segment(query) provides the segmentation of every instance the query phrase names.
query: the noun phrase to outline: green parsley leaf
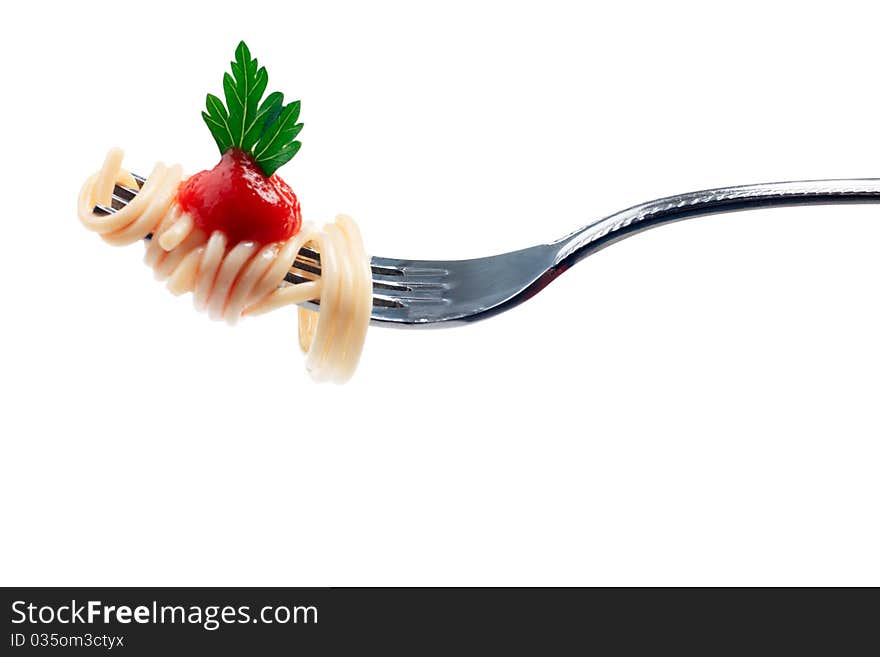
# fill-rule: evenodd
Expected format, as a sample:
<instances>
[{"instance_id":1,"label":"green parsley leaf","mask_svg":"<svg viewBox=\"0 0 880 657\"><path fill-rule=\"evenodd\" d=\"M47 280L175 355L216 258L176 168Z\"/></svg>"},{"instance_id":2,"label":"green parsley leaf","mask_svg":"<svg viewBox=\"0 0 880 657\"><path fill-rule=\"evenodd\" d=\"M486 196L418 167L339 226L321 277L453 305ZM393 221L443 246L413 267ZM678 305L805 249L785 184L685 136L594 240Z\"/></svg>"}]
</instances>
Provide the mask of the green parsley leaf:
<instances>
[{"instance_id":1,"label":"green parsley leaf","mask_svg":"<svg viewBox=\"0 0 880 657\"><path fill-rule=\"evenodd\" d=\"M236 49L234 59L231 63L232 74L224 73L223 88L226 105L216 96L208 94L206 100L206 110L201 113L222 154L232 147L249 152L267 177L292 158L302 145L295 139L302 128L302 124L297 124L300 108L300 101L296 101L285 106L281 92L272 92L261 102L268 83L268 76L265 67L259 67L257 60L252 57L246 44L242 40Z\"/></svg>"},{"instance_id":2,"label":"green parsley leaf","mask_svg":"<svg viewBox=\"0 0 880 657\"><path fill-rule=\"evenodd\" d=\"M303 123L296 123L300 110L300 101L296 101L285 106L276 120L266 128L253 150L253 155L264 172L269 175L295 156L301 146L300 142L295 139L303 127Z\"/></svg>"},{"instance_id":3,"label":"green parsley leaf","mask_svg":"<svg viewBox=\"0 0 880 657\"><path fill-rule=\"evenodd\" d=\"M206 99L207 112L202 111L202 116L215 139L222 153L229 149L233 144L233 137L228 121L229 118L225 108L219 98L209 93Z\"/></svg>"}]
</instances>

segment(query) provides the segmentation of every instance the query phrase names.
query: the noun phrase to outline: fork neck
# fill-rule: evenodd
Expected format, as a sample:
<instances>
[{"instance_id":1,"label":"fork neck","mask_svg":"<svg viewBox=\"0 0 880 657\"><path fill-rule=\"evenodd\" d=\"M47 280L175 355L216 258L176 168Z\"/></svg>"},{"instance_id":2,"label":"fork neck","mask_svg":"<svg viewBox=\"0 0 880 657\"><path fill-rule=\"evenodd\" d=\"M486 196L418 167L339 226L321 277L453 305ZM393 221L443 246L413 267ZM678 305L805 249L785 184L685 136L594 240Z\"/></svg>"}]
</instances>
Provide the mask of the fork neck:
<instances>
[{"instance_id":1,"label":"fork neck","mask_svg":"<svg viewBox=\"0 0 880 657\"><path fill-rule=\"evenodd\" d=\"M554 242L558 249L556 264L565 269L582 258L626 237L657 226L694 217L763 208L808 205L829 205L859 203L880 203L880 178L837 179L770 183L717 188L662 198L629 208L592 223Z\"/></svg>"}]
</instances>

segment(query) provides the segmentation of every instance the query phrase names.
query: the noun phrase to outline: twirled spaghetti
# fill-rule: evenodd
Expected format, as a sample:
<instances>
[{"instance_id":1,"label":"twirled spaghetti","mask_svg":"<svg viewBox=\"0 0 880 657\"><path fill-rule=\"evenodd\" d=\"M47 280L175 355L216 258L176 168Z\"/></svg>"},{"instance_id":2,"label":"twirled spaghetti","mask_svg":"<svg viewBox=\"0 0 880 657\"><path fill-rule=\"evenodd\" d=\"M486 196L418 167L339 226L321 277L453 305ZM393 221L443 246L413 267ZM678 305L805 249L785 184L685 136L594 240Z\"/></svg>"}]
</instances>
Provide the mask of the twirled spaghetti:
<instances>
[{"instance_id":1,"label":"twirled spaghetti","mask_svg":"<svg viewBox=\"0 0 880 657\"><path fill-rule=\"evenodd\" d=\"M177 203L177 189L183 179L182 167L157 164L133 200L111 215L95 213L96 205L110 206L115 185L137 188L135 178L122 167L122 150L110 150L101 169L85 182L78 198L78 214L82 223L112 245L127 245L152 235L144 258L160 280L167 280L168 288L177 295L192 291L196 308L207 311L209 317L234 323L243 315L258 314L289 304L320 300L320 312L299 308L299 343L306 356L306 367L315 380L342 383L352 376L363 348L372 304L372 282L369 262L356 224L348 216L338 215L335 221L320 228L306 222L290 240L265 244L245 240L231 245L223 231L215 230L209 234L197 227L191 216ZM286 272L306 244L320 253L320 276L296 285L283 285Z\"/></svg>"}]
</instances>

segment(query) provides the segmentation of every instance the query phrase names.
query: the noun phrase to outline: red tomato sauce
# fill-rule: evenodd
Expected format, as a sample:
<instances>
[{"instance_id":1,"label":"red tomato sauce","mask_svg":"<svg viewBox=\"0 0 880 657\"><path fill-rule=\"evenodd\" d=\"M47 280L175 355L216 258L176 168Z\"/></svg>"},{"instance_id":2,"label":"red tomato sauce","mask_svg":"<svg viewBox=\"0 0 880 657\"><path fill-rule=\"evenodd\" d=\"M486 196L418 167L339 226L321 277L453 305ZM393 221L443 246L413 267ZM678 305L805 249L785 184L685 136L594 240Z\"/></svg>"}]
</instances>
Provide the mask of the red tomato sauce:
<instances>
[{"instance_id":1,"label":"red tomato sauce","mask_svg":"<svg viewBox=\"0 0 880 657\"><path fill-rule=\"evenodd\" d=\"M243 240L262 244L285 241L298 232L301 226L301 212L299 203L293 191L277 174L267 178L248 153L237 149L229 149L213 169L197 173L184 182L178 191L178 201L183 209L192 215L195 225L209 233L219 230L225 233L231 246Z\"/></svg>"}]
</instances>

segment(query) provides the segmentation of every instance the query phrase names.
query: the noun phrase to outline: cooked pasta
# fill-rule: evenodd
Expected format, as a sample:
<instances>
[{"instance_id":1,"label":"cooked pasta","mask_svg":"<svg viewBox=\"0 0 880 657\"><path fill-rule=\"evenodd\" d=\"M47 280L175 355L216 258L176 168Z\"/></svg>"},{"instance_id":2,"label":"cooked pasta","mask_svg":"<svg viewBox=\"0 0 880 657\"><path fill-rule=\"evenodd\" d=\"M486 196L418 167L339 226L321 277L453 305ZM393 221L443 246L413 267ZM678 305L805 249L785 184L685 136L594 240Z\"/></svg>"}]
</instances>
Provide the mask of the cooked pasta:
<instances>
[{"instance_id":1,"label":"cooked pasta","mask_svg":"<svg viewBox=\"0 0 880 657\"><path fill-rule=\"evenodd\" d=\"M259 314L286 305L319 300L319 313L299 307L299 343L306 356L306 367L315 380L342 383L352 376L362 351L371 312L372 284L370 267L356 223L344 214L321 228L307 222L290 240L262 245L249 240L231 244L222 230L206 234L177 203L177 189L183 178L182 167L157 164L135 197L125 207L106 215L94 211L96 205L111 206L114 185L138 188L135 178L122 167L122 150L114 149L109 152L102 168L84 183L78 199L78 215L83 224L112 245L126 245L153 235L147 246L145 261L176 295L192 291L196 308L206 311L211 319L224 319L232 325L243 315ZM293 285L285 284L285 276L301 249L307 245L320 253L320 276L302 273L309 281Z\"/></svg>"}]
</instances>

